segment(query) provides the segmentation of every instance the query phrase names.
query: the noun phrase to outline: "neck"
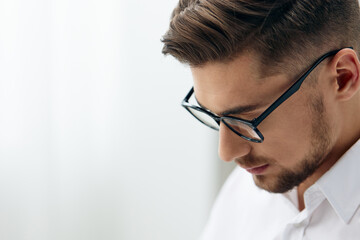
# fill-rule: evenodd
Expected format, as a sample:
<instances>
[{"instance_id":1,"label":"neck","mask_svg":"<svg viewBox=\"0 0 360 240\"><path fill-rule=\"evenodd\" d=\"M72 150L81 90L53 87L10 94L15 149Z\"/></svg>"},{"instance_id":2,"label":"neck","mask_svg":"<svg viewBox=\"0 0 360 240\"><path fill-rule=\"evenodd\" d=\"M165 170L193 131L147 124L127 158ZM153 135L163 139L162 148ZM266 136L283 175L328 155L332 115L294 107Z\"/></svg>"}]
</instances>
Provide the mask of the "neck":
<instances>
[{"instance_id":1,"label":"neck","mask_svg":"<svg viewBox=\"0 0 360 240\"><path fill-rule=\"evenodd\" d=\"M351 146L359 140L360 136L360 104L355 104L351 106L344 106L342 114L338 114L339 118L338 119L341 123L337 136L332 147L330 151L319 166L319 167L314 173L298 186L297 192L298 192L299 211L302 211L305 207L304 199L304 195L305 191L327 172L342 156Z\"/></svg>"}]
</instances>

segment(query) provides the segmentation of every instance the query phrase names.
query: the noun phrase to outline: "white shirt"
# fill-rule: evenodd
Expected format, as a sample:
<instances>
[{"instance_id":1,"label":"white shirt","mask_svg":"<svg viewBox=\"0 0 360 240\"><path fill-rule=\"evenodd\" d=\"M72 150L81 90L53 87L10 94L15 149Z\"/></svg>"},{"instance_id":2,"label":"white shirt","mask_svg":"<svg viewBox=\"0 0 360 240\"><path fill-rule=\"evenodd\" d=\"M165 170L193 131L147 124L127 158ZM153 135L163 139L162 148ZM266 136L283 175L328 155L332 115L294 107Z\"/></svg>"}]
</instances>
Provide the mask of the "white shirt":
<instances>
[{"instance_id":1,"label":"white shirt","mask_svg":"<svg viewBox=\"0 0 360 240\"><path fill-rule=\"evenodd\" d=\"M305 209L299 213L296 188L285 194L274 194L258 188L254 183L251 175L239 167L234 170L225 183L214 205L208 222L202 235L201 240L302 240L360 240L360 140L344 154L342 158L313 185L307 189L304 195Z\"/></svg>"}]
</instances>

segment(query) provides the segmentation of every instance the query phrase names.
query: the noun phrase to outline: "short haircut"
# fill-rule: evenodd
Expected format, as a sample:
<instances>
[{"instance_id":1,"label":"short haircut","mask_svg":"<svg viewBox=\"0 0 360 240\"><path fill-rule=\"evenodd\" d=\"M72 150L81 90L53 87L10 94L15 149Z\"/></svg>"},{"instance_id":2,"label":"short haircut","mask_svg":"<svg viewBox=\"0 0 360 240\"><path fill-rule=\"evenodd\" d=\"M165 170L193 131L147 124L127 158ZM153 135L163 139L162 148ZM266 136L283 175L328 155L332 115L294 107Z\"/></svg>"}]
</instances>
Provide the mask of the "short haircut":
<instances>
[{"instance_id":1,"label":"short haircut","mask_svg":"<svg viewBox=\"0 0 360 240\"><path fill-rule=\"evenodd\" d=\"M225 62L233 59L244 51L253 51L258 54L262 64L266 66L270 62L274 65L287 61L288 57L296 57L299 61L303 61L317 58L319 54L339 48L352 46L357 52L359 48L360 23L359 18L359 0L180 0L172 14L169 28L162 40L164 46L162 50L163 54L170 54L180 61L193 67L201 66L209 62Z\"/></svg>"}]
</instances>

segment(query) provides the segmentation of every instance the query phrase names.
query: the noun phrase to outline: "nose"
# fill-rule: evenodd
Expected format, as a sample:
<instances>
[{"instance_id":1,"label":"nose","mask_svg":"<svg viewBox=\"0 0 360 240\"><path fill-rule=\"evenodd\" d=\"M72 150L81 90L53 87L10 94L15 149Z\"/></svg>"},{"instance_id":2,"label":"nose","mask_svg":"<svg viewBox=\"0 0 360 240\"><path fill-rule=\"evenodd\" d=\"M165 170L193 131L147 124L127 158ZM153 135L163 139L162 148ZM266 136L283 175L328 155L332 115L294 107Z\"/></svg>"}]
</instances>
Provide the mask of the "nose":
<instances>
[{"instance_id":1,"label":"nose","mask_svg":"<svg viewBox=\"0 0 360 240\"><path fill-rule=\"evenodd\" d=\"M227 162L233 161L234 159L243 157L251 152L251 142L248 141L239 136L227 127L225 124L221 123L220 125L219 132L219 147L218 151L219 153L219 157L223 160Z\"/></svg>"}]
</instances>

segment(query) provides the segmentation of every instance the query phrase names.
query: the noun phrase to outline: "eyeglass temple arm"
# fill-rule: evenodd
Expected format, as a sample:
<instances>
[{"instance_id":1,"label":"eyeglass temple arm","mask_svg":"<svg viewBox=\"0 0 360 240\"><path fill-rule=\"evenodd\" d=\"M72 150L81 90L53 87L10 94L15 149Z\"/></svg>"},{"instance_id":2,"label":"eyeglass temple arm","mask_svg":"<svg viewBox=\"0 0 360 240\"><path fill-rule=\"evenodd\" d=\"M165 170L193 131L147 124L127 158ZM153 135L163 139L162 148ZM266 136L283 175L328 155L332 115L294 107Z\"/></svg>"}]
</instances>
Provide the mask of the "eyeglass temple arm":
<instances>
[{"instance_id":1,"label":"eyeglass temple arm","mask_svg":"<svg viewBox=\"0 0 360 240\"><path fill-rule=\"evenodd\" d=\"M194 91L194 87L192 87L182 102L182 104L189 101L190 98Z\"/></svg>"},{"instance_id":2,"label":"eyeglass temple arm","mask_svg":"<svg viewBox=\"0 0 360 240\"><path fill-rule=\"evenodd\" d=\"M301 76L299 80L298 80L283 94L267 109L258 117L253 120L252 121L254 127L256 127L274 110L282 103L286 100L297 91L298 91L303 82L306 78L314 69L316 67L326 58L330 56L334 55L338 52L343 49L344 48L340 49L329 52L321 57L310 67L308 71L307 71ZM348 47L346 48L351 48L352 50L352 47Z\"/></svg>"}]
</instances>

